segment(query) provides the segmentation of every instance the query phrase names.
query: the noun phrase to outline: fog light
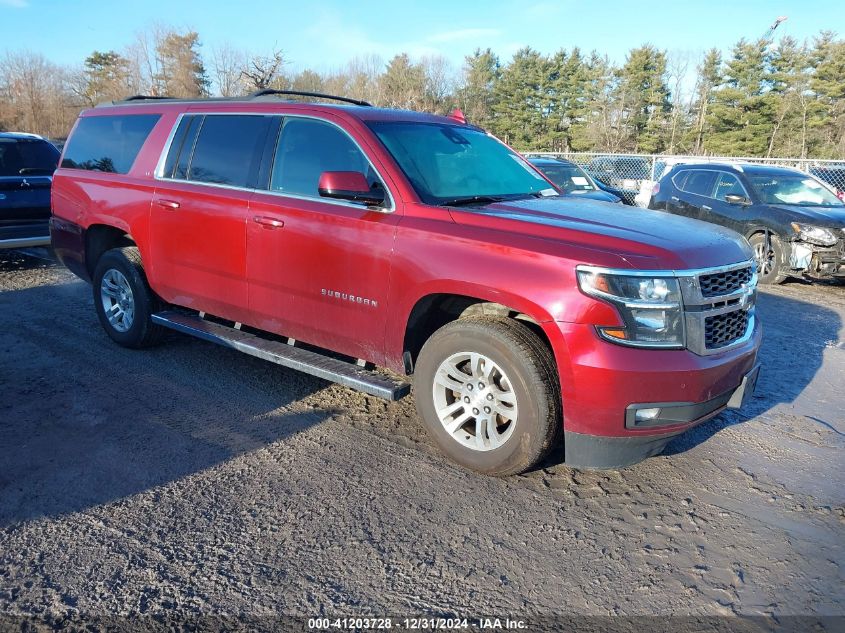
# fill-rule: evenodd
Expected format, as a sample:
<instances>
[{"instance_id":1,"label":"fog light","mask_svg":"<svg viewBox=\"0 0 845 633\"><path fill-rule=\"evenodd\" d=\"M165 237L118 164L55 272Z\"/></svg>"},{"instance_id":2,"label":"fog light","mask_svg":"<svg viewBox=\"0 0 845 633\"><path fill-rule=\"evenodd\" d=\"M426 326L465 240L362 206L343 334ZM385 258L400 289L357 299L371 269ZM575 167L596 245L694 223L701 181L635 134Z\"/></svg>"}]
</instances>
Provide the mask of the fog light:
<instances>
[{"instance_id":1,"label":"fog light","mask_svg":"<svg viewBox=\"0 0 845 633\"><path fill-rule=\"evenodd\" d=\"M653 420L659 416L661 409L659 408L646 408L644 409L640 409L636 411L635 418L636 422L644 422Z\"/></svg>"}]
</instances>

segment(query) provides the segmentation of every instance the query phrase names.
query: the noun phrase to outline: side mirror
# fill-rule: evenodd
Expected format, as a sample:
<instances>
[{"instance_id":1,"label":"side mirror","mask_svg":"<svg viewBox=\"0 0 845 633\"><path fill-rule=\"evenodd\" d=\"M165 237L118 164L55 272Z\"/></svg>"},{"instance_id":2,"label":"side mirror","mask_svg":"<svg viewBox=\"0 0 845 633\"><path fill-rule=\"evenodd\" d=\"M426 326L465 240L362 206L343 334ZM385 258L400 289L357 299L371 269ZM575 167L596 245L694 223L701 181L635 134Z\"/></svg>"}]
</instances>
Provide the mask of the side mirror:
<instances>
[{"instance_id":1,"label":"side mirror","mask_svg":"<svg viewBox=\"0 0 845 633\"><path fill-rule=\"evenodd\" d=\"M385 200L385 192L379 188L371 188L363 173L350 171L326 171L321 174L318 183L318 192L320 196L329 198L363 203L369 206L378 206L383 204Z\"/></svg>"},{"instance_id":2,"label":"side mirror","mask_svg":"<svg viewBox=\"0 0 845 633\"><path fill-rule=\"evenodd\" d=\"M728 204L735 205L747 206L752 204L750 200L746 197L741 195L733 194L728 194L725 196L725 200Z\"/></svg>"}]
</instances>

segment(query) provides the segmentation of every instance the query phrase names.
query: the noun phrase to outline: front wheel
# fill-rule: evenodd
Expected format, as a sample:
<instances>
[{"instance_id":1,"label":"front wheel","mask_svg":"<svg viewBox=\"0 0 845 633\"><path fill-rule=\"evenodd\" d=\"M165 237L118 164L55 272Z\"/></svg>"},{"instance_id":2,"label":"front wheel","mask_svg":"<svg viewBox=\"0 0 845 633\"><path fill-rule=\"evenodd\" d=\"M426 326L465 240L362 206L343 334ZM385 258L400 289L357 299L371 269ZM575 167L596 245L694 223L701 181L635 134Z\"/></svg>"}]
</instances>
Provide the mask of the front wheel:
<instances>
[{"instance_id":1,"label":"front wheel","mask_svg":"<svg viewBox=\"0 0 845 633\"><path fill-rule=\"evenodd\" d=\"M770 232L768 248L765 234L760 233L752 236L749 241L754 253L754 258L756 263L759 282L763 284L779 284L784 282L788 276L781 273L783 262L783 248L780 239Z\"/></svg>"},{"instance_id":2,"label":"front wheel","mask_svg":"<svg viewBox=\"0 0 845 633\"><path fill-rule=\"evenodd\" d=\"M425 425L443 453L463 466L489 475L504 476L520 473L530 468L543 458L556 441L562 426L560 398L556 369L550 351L528 327L512 319L466 318L447 324L432 335L420 351L414 377L416 405Z\"/></svg>"},{"instance_id":3,"label":"front wheel","mask_svg":"<svg viewBox=\"0 0 845 633\"><path fill-rule=\"evenodd\" d=\"M97 314L103 328L114 341L123 346L131 348L139 348L148 347L159 342L166 329L154 324L151 319L152 314L159 310L161 302L148 285L143 269L140 254L137 247L124 247L110 250L103 254L96 266L93 277L93 297Z\"/></svg>"}]
</instances>

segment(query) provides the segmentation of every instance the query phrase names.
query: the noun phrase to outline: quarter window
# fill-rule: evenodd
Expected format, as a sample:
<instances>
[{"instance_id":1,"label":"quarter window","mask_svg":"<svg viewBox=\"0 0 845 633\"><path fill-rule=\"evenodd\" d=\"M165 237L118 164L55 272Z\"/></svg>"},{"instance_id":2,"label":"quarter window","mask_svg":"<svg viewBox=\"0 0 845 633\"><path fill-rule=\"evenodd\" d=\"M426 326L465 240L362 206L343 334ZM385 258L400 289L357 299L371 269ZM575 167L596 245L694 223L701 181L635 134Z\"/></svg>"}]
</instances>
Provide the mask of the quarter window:
<instances>
[{"instance_id":1,"label":"quarter window","mask_svg":"<svg viewBox=\"0 0 845 633\"><path fill-rule=\"evenodd\" d=\"M334 125L319 120L295 118L285 118L276 150L270 184L270 189L274 191L319 198L318 185L320 175L326 171L353 171L365 174L372 187L383 187L367 159L354 142L342 131Z\"/></svg>"},{"instance_id":2,"label":"quarter window","mask_svg":"<svg viewBox=\"0 0 845 633\"><path fill-rule=\"evenodd\" d=\"M141 148L160 117L158 114L137 114L139 115L99 116L82 117L68 142L61 166L67 168L125 174L130 170Z\"/></svg>"}]
</instances>

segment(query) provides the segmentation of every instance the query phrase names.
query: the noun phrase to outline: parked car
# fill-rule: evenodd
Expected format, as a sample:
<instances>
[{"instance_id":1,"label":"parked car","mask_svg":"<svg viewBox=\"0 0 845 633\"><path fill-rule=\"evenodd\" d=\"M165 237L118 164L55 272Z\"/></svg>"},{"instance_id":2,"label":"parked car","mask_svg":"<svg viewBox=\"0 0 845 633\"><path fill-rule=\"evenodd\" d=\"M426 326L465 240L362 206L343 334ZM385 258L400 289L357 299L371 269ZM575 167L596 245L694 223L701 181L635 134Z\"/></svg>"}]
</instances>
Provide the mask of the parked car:
<instances>
[{"instance_id":1,"label":"parked car","mask_svg":"<svg viewBox=\"0 0 845 633\"><path fill-rule=\"evenodd\" d=\"M644 180L640 182L640 188L634 199L634 205L643 208L647 208L650 202L655 184L674 166L688 161L688 159L672 157L661 157L654 160L653 180Z\"/></svg>"},{"instance_id":2,"label":"parked car","mask_svg":"<svg viewBox=\"0 0 845 633\"><path fill-rule=\"evenodd\" d=\"M651 199L650 208L711 222L734 230L747 238L753 247L761 283L780 283L792 276L845 278L845 205L825 186L812 176L794 169L749 164L745 165L710 163L677 165L658 184Z\"/></svg>"},{"instance_id":3,"label":"parked car","mask_svg":"<svg viewBox=\"0 0 845 633\"><path fill-rule=\"evenodd\" d=\"M836 165L829 167L814 167L809 169L809 173L828 185L833 192L840 200L845 201L845 165Z\"/></svg>"},{"instance_id":4,"label":"parked car","mask_svg":"<svg viewBox=\"0 0 845 633\"><path fill-rule=\"evenodd\" d=\"M601 189L591 177L575 163L561 159L537 157L528 157L529 162L537 168L565 194L573 196L613 203L622 203L620 197Z\"/></svg>"},{"instance_id":5,"label":"parked car","mask_svg":"<svg viewBox=\"0 0 845 633\"><path fill-rule=\"evenodd\" d=\"M626 204L636 206L636 197L639 192L643 182L651 179L651 166L648 159L635 156L600 156L591 160L586 169L601 185L605 185L604 189L619 196Z\"/></svg>"},{"instance_id":6,"label":"parked car","mask_svg":"<svg viewBox=\"0 0 845 633\"><path fill-rule=\"evenodd\" d=\"M23 133L0 132L0 248L17 248L46 245L50 243L48 222L50 217L50 190L53 173L57 166L60 153L54 146L39 136Z\"/></svg>"},{"instance_id":7,"label":"parked car","mask_svg":"<svg viewBox=\"0 0 845 633\"><path fill-rule=\"evenodd\" d=\"M250 98L189 101L139 98L83 111L69 137L54 181L52 233L56 255L77 275L92 282L94 305L103 330L119 345L137 349L159 342L167 327L388 399L406 396L412 374L421 420L443 452L466 467L497 476L518 473L535 465L563 434L566 462L583 466L620 468L661 451L670 438L749 398L760 370L755 358L762 338L754 307L756 278L750 247L734 232L656 213L626 214L603 202L565 200L521 155L461 118L381 109L337 96L343 105L281 101L290 91L261 91ZM131 389L132 375L119 375L111 388ZM383 366L397 375L371 371L369 366Z\"/></svg>"}]
</instances>

